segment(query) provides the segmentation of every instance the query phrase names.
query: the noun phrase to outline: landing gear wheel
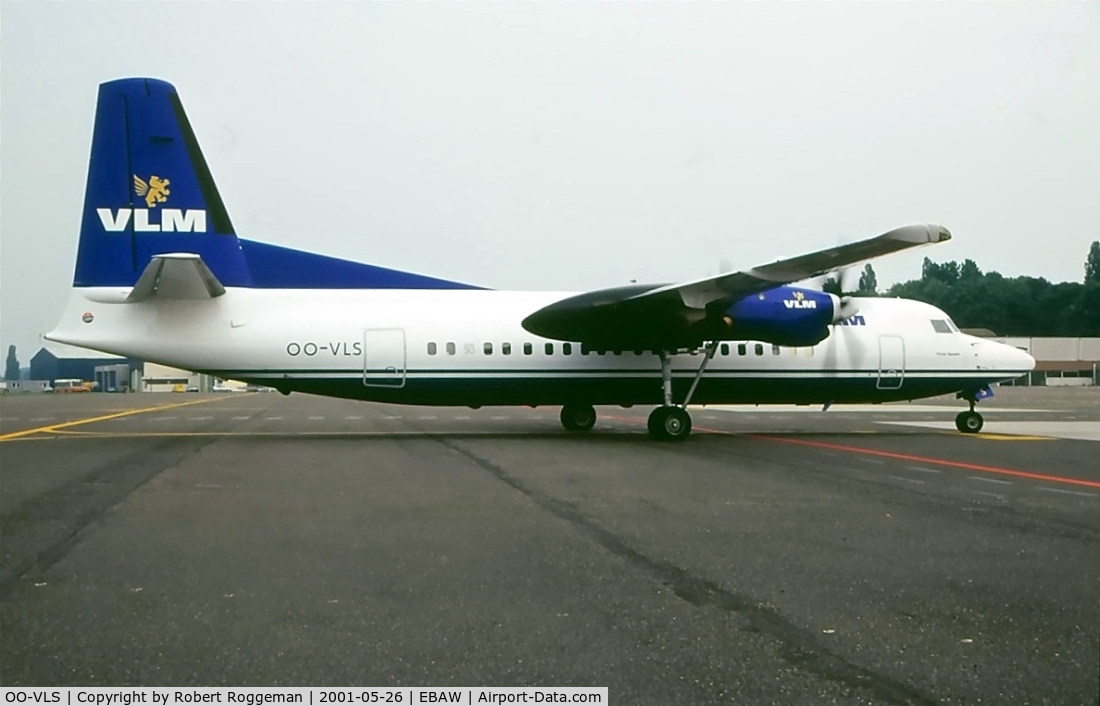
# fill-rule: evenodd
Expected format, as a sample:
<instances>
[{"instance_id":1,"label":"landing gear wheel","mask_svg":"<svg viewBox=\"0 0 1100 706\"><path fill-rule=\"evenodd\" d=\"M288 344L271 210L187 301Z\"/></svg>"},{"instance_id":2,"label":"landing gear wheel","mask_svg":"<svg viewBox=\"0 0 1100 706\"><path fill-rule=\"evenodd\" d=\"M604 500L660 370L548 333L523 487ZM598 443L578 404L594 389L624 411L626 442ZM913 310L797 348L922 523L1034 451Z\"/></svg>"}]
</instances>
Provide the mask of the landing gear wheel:
<instances>
[{"instance_id":1,"label":"landing gear wheel","mask_svg":"<svg viewBox=\"0 0 1100 706\"><path fill-rule=\"evenodd\" d=\"M980 432L984 424L984 419L979 413L972 411L965 411L958 414L955 421L958 431L965 433L971 434Z\"/></svg>"},{"instance_id":2,"label":"landing gear wheel","mask_svg":"<svg viewBox=\"0 0 1100 706\"><path fill-rule=\"evenodd\" d=\"M596 421L597 415L592 405L584 404L567 404L562 407L560 415L560 419L564 428L570 431L587 431L593 428Z\"/></svg>"},{"instance_id":3,"label":"landing gear wheel","mask_svg":"<svg viewBox=\"0 0 1100 706\"><path fill-rule=\"evenodd\" d=\"M682 441L690 435L691 427L691 417L683 408L672 406L663 406L653 410L648 418L647 427L652 438L664 441Z\"/></svg>"}]
</instances>

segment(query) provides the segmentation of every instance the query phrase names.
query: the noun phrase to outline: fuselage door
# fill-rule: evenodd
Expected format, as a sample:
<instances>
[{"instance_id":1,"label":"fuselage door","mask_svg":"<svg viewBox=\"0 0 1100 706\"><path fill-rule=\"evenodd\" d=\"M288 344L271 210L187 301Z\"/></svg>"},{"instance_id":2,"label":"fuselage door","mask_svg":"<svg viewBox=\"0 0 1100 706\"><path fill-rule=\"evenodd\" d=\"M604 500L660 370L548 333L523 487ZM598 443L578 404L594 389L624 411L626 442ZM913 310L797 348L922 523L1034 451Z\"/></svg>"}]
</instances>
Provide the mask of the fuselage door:
<instances>
[{"instance_id":1,"label":"fuselage door","mask_svg":"<svg viewBox=\"0 0 1100 706\"><path fill-rule=\"evenodd\" d=\"M364 335L363 384L369 387L379 387L400 388L405 385L406 369L406 343L403 329L392 328L390 329L366 329Z\"/></svg>"},{"instance_id":2,"label":"fuselage door","mask_svg":"<svg viewBox=\"0 0 1100 706\"><path fill-rule=\"evenodd\" d=\"M880 357L877 384L877 389L890 390L899 389L903 384L905 368L905 351L904 340L901 336L891 335L884 335L879 337L879 347Z\"/></svg>"}]
</instances>

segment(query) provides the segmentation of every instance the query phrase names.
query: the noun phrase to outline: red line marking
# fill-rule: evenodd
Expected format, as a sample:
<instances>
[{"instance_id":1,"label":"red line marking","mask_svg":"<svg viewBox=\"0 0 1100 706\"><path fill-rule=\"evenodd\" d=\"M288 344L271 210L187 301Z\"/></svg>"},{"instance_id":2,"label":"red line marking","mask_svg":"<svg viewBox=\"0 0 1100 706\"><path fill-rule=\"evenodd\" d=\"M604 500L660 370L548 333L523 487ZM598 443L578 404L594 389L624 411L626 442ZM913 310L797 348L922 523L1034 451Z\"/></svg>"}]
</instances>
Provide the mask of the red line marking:
<instances>
[{"instance_id":1,"label":"red line marking","mask_svg":"<svg viewBox=\"0 0 1100 706\"><path fill-rule=\"evenodd\" d=\"M1059 483L1100 489L1100 482L1074 478L1029 472L942 459L835 444L782 437L748 434L744 434L748 438L849 452L938 465L950 467ZM729 433L706 429L702 431L717 431L717 433Z\"/></svg>"},{"instance_id":2,"label":"red line marking","mask_svg":"<svg viewBox=\"0 0 1100 706\"><path fill-rule=\"evenodd\" d=\"M990 473L1085 487L1100 489L1100 482L1068 477L1050 475L928 457L870 449L866 448L784 437L753 434L746 434L702 427L693 427L699 431L783 443L876 456ZM615 417L608 418L624 421L641 422L637 418Z\"/></svg>"}]
</instances>

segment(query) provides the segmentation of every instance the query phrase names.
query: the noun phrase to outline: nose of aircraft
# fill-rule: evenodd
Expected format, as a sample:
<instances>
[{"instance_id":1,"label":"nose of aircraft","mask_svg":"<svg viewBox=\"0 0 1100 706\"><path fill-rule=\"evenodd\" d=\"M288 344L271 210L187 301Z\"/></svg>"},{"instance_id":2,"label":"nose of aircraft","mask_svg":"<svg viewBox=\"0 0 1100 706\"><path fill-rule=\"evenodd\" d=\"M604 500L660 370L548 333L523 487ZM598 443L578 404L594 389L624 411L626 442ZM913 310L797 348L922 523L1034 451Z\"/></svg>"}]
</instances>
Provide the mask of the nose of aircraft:
<instances>
[{"instance_id":1,"label":"nose of aircraft","mask_svg":"<svg viewBox=\"0 0 1100 706\"><path fill-rule=\"evenodd\" d=\"M1025 351L1010 345L990 342L993 343L984 350L987 367L996 370L1002 370L1014 372L1027 372L1033 370L1035 366L1035 359Z\"/></svg>"}]
</instances>

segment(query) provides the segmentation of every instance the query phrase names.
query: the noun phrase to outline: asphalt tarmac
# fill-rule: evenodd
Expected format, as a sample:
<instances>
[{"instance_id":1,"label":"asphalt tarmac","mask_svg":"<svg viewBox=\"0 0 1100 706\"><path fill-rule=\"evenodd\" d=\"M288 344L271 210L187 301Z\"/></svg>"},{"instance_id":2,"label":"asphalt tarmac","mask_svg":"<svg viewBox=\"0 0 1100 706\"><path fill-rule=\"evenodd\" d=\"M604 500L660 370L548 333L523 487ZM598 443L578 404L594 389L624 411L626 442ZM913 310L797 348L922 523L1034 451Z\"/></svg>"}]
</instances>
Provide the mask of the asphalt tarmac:
<instances>
[{"instance_id":1,"label":"asphalt tarmac","mask_svg":"<svg viewBox=\"0 0 1100 706\"><path fill-rule=\"evenodd\" d=\"M855 408L702 408L693 410L696 433L684 444L652 442L645 434L645 409L601 408L597 429L582 435L561 430L555 408L415 408L263 393L21 396L0 399L0 684L18 685L607 686L613 704L1091 704L1100 692L1100 389L1004 388L982 407L988 432L973 438L949 430L962 403L944 399L913 405Z\"/></svg>"}]
</instances>

